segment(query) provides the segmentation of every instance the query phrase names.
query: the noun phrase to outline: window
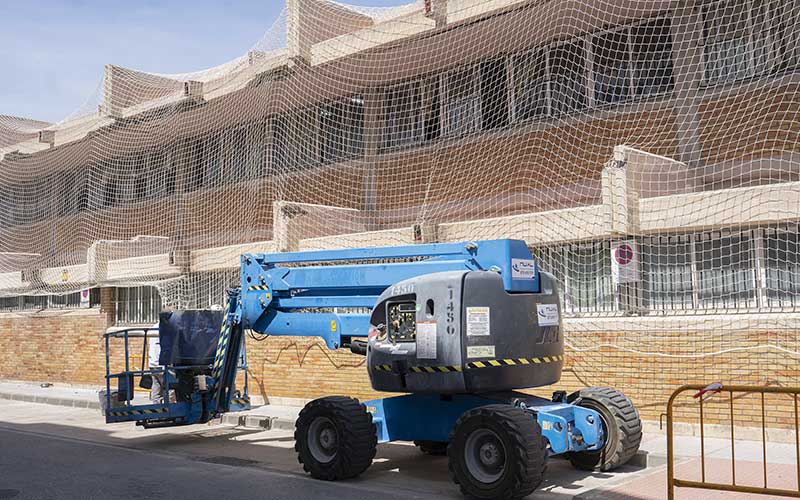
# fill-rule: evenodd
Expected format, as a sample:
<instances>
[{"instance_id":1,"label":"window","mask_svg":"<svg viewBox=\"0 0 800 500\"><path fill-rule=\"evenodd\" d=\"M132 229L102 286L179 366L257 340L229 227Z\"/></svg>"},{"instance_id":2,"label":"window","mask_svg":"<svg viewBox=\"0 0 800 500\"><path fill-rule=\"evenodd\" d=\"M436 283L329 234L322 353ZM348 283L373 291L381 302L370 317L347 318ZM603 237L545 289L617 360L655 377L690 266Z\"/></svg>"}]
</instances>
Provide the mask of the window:
<instances>
[{"instance_id":1,"label":"window","mask_svg":"<svg viewBox=\"0 0 800 500\"><path fill-rule=\"evenodd\" d=\"M777 308L794 307L800 305L800 239L798 235L800 228L794 226L766 230L764 236L765 260L764 266L766 277L766 294L768 306Z\"/></svg>"},{"instance_id":2,"label":"window","mask_svg":"<svg viewBox=\"0 0 800 500\"><path fill-rule=\"evenodd\" d=\"M630 53L628 49L628 37L627 30L618 30L594 37L593 44L595 91L593 95L597 104L617 103L628 99L630 95L631 79Z\"/></svg>"},{"instance_id":3,"label":"window","mask_svg":"<svg viewBox=\"0 0 800 500\"><path fill-rule=\"evenodd\" d=\"M42 295L30 296L26 295L21 297L21 309L26 310L40 310L48 308L48 296Z\"/></svg>"},{"instance_id":4,"label":"window","mask_svg":"<svg viewBox=\"0 0 800 500\"><path fill-rule=\"evenodd\" d=\"M748 70L748 47L749 43L748 28L748 4L739 0L733 0L716 3L703 8L704 22L705 54L705 74L707 83L717 83L736 80L747 76Z\"/></svg>"},{"instance_id":5,"label":"window","mask_svg":"<svg viewBox=\"0 0 800 500\"><path fill-rule=\"evenodd\" d=\"M62 216L69 215L73 215L77 213L80 206L81 196L84 191L84 184L83 179L78 170L74 169L65 171L61 173L61 184L62 188L60 194L60 201L58 214Z\"/></svg>"},{"instance_id":6,"label":"window","mask_svg":"<svg viewBox=\"0 0 800 500\"><path fill-rule=\"evenodd\" d=\"M245 178L255 179L267 175L268 169L268 138L266 122L259 122L247 127L247 140L245 146L246 163L245 170Z\"/></svg>"},{"instance_id":7,"label":"window","mask_svg":"<svg viewBox=\"0 0 800 500\"><path fill-rule=\"evenodd\" d=\"M425 140L432 140L438 138L441 132L440 92L440 75L434 75L426 80L423 85L423 115L425 126Z\"/></svg>"},{"instance_id":8,"label":"window","mask_svg":"<svg viewBox=\"0 0 800 500\"><path fill-rule=\"evenodd\" d=\"M445 134L452 136L463 136L478 130L481 117L480 107L481 103L476 87L474 67L447 74L447 96L445 120Z\"/></svg>"},{"instance_id":9,"label":"window","mask_svg":"<svg viewBox=\"0 0 800 500\"><path fill-rule=\"evenodd\" d=\"M189 179L185 189L189 192L202 188L205 184L206 180L206 167L204 164L204 145L202 139L192 139L184 142L182 154L187 158Z\"/></svg>"},{"instance_id":10,"label":"window","mask_svg":"<svg viewBox=\"0 0 800 500\"><path fill-rule=\"evenodd\" d=\"M670 23L669 19L659 19L652 22L631 27L632 52L634 69L633 78L633 88L636 96L646 96L673 91L672 40Z\"/></svg>"},{"instance_id":11,"label":"window","mask_svg":"<svg viewBox=\"0 0 800 500\"><path fill-rule=\"evenodd\" d=\"M549 114L549 77L547 65L547 52L543 50L539 50L520 55L514 58L514 75L515 117L518 121L534 119Z\"/></svg>"},{"instance_id":12,"label":"window","mask_svg":"<svg viewBox=\"0 0 800 500\"><path fill-rule=\"evenodd\" d=\"M222 183L222 165L221 154L222 156L221 137L217 134L212 134L203 140L200 145L202 157L201 171L198 175L201 179L196 179L197 187L204 186L209 187L218 185ZM232 153L237 152L236 145L228 143L228 150ZM235 172L232 168L231 172Z\"/></svg>"},{"instance_id":13,"label":"window","mask_svg":"<svg viewBox=\"0 0 800 500\"><path fill-rule=\"evenodd\" d=\"M420 81L401 84L385 89L383 93L382 122L382 128L381 149L385 150L410 144L421 142L424 136L424 125L421 110L421 96Z\"/></svg>"},{"instance_id":14,"label":"window","mask_svg":"<svg viewBox=\"0 0 800 500\"><path fill-rule=\"evenodd\" d=\"M567 114L584 109L587 105L584 46L582 40L573 43L563 44L552 47L549 52L548 59L550 78L551 111L553 115Z\"/></svg>"},{"instance_id":15,"label":"window","mask_svg":"<svg viewBox=\"0 0 800 500\"><path fill-rule=\"evenodd\" d=\"M615 298L611 272L610 247L606 241L593 243L568 245L565 249L564 258L566 272L565 277L565 308L574 312L584 311L589 312L612 311L615 307Z\"/></svg>"},{"instance_id":16,"label":"window","mask_svg":"<svg viewBox=\"0 0 800 500\"><path fill-rule=\"evenodd\" d=\"M355 96L321 106L319 110L319 147L320 159L323 164L332 163L346 159L361 156L364 150L364 104L362 96Z\"/></svg>"},{"instance_id":17,"label":"window","mask_svg":"<svg viewBox=\"0 0 800 500\"><path fill-rule=\"evenodd\" d=\"M148 325L158 322L159 314L162 308L162 302L158 291L155 287L145 286L137 287L121 287L116 289L116 319L118 325Z\"/></svg>"},{"instance_id":18,"label":"window","mask_svg":"<svg viewBox=\"0 0 800 500\"><path fill-rule=\"evenodd\" d=\"M115 206L118 200L119 190L118 183L111 172L107 172L104 190L103 201L103 207L111 207Z\"/></svg>"},{"instance_id":19,"label":"window","mask_svg":"<svg viewBox=\"0 0 800 500\"><path fill-rule=\"evenodd\" d=\"M272 144L272 157L275 163L275 167L284 170L292 170L306 168L317 164L318 152L317 141L318 137L316 108L301 111L275 117L272 126L273 139Z\"/></svg>"},{"instance_id":20,"label":"window","mask_svg":"<svg viewBox=\"0 0 800 500\"><path fill-rule=\"evenodd\" d=\"M700 299L699 307L713 309L736 309L756 306L756 290L755 261L752 249L750 233L730 235L717 232L701 234L695 248L699 281L697 285Z\"/></svg>"},{"instance_id":21,"label":"window","mask_svg":"<svg viewBox=\"0 0 800 500\"><path fill-rule=\"evenodd\" d=\"M174 194L175 188L176 169L173 163L174 157L174 153L173 148L158 149L150 152L148 159L148 192L151 197L168 196Z\"/></svg>"},{"instance_id":22,"label":"window","mask_svg":"<svg viewBox=\"0 0 800 500\"><path fill-rule=\"evenodd\" d=\"M787 64L791 67L795 67L800 65L800 1L796 0L783 1L783 10L781 18L783 20L782 24L785 55Z\"/></svg>"},{"instance_id":23,"label":"window","mask_svg":"<svg viewBox=\"0 0 800 500\"><path fill-rule=\"evenodd\" d=\"M505 58L480 63L479 68L480 72L481 112L481 123L484 130L492 129L507 126L509 121L508 102L508 91L507 84L508 78Z\"/></svg>"},{"instance_id":24,"label":"window","mask_svg":"<svg viewBox=\"0 0 800 500\"><path fill-rule=\"evenodd\" d=\"M675 235L655 237L645 240L642 245L641 262L646 280L645 287L650 308L656 310L691 309L693 305L692 256L692 245L689 235Z\"/></svg>"},{"instance_id":25,"label":"window","mask_svg":"<svg viewBox=\"0 0 800 500\"><path fill-rule=\"evenodd\" d=\"M782 17L782 0L753 0L751 7L753 70L754 75L766 74L777 70L781 63L781 38L780 21Z\"/></svg>"}]
</instances>

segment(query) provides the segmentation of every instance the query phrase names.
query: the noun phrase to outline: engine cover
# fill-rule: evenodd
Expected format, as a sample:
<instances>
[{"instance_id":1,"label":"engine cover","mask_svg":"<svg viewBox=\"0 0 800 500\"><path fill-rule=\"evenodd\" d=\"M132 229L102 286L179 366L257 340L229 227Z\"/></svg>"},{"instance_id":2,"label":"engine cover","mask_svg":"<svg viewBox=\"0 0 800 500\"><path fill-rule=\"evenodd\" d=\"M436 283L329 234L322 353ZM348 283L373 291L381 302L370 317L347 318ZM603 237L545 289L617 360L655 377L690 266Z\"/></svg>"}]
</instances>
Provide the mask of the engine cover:
<instances>
[{"instance_id":1,"label":"engine cover","mask_svg":"<svg viewBox=\"0 0 800 500\"><path fill-rule=\"evenodd\" d=\"M429 274L400 282L386 290L379 298L371 316L367 356L370 379L374 390L389 392L470 393L508 390L551 385L559 380L563 364L563 339L560 304L554 279L546 273L540 273L540 293L506 293L500 274L488 271L454 271Z\"/></svg>"}]
</instances>

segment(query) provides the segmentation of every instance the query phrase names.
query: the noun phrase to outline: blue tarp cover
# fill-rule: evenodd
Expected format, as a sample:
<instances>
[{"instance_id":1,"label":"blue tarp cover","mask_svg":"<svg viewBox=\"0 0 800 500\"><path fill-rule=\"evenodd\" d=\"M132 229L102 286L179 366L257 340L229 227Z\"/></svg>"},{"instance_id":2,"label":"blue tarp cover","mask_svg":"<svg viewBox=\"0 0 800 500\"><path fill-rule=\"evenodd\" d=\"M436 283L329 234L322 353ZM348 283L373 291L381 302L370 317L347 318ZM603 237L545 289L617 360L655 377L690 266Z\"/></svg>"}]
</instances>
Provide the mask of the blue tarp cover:
<instances>
[{"instance_id":1,"label":"blue tarp cover","mask_svg":"<svg viewBox=\"0 0 800 500\"><path fill-rule=\"evenodd\" d=\"M213 363L223 315L223 311L199 310L161 312L159 319L159 331L161 350L159 358L159 365L166 366L207 365Z\"/></svg>"}]
</instances>

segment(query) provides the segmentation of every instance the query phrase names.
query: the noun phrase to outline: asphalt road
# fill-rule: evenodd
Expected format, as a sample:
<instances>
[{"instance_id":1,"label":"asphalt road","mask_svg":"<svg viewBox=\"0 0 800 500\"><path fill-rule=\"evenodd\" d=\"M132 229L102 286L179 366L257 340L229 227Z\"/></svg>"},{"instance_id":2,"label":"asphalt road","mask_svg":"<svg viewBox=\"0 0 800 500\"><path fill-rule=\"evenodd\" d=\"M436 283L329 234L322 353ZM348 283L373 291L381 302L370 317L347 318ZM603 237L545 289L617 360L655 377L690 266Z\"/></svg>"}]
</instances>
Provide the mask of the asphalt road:
<instances>
[{"instance_id":1,"label":"asphalt road","mask_svg":"<svg viewBox=\"0 0 800 500\"><path fill-rule=\"evenodd\" d=\"M262 469L246 460L221 457L217 459L191 458L49 435L26 431L0 429L0 500L135 499L215 500L226 499L304 499L345 498L356 500L376 498L375 492L349 483L330 483L310 480L301 476ZM405 492L400 496L389 491L381 491L381 499L395 499L416 497Z\"/></svg>"},{"instance_id":2,"label":"asphalt road","mask_svg":"<svg viewBox=\"0 0 800 500\"><path fill-rule=\"evenodd\" d=\"M0 399L0 500L169 499L213 500L230 499L375 499L464 500L448 475L447 458L423 455L412 443L392 443L379 446L375 460L369 469L356 479L340 482L325 482L311 479L297 463L292 430L254 430L219 424L145 430L130 423L106 424L97 410L13 401ZM627 466L614 473L588 473L573 469L567 460L552 459L543 484L529 499L556 500L603 498L609 490L653 472Z\"/></svg>"}]
</instances>

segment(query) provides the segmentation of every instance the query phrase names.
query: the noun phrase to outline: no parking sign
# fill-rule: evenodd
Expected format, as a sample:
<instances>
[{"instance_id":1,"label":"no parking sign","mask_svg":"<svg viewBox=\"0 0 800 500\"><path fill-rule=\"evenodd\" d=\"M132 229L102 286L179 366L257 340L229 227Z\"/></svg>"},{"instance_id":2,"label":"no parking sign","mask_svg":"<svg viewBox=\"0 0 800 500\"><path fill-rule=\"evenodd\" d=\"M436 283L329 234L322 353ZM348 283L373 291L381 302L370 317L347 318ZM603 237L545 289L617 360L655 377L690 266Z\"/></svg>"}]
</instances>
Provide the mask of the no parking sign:
<instances>
[{"instance_id":1,"label":"no parking sign","mask_svg":"<svg viewBox=\"0 0 800 500\"><path fill-rule=\"evenodd\" d=\"M640 281L638 248L635 241L620 241L611 243L612 278L615 284L624 284Z\"/></svg>"}]
</instances>

